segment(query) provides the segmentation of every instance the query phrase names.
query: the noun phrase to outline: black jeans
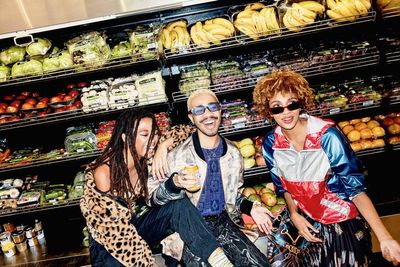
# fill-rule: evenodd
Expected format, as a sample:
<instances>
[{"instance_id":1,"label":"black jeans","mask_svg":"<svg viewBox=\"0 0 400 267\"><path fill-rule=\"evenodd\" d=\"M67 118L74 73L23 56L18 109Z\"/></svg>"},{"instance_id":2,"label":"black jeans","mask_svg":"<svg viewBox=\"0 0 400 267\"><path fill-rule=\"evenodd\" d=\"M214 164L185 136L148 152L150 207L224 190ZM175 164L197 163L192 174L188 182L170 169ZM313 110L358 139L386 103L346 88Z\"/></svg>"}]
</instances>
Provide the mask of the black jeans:
<instances>
[{"instance_id":1,"label":"black jeans","mask_svg":"<svg viewBox=\"0 0 400 267\"><path fill-rule=\"evenodd\" d=\"M139 234L149 245L152 248L159 244L162 239L175 232L179 233L186 246L197 256L206 262L211 253L220 245L207 226L204 220L197 209L186 197L179 200L171 201L164 205L152 208L144 215L139 218L133 217L130 223L134 224ZM91 238L90 239L90 250L92 266L114 266L118 267L122 266L113 256L106 251L106 249Z\"/></svg>"}]
</instances>

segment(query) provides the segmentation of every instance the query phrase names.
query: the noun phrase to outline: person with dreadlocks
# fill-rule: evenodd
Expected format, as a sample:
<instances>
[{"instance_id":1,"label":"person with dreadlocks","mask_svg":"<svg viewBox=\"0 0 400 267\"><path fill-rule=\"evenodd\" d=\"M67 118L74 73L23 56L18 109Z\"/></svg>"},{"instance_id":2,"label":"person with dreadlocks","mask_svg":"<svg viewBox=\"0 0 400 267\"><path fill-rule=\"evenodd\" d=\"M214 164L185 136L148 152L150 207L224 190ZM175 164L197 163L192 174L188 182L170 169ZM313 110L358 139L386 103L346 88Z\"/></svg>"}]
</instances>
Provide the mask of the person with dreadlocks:
<instances>
[{"instance_id":1,"label":"person with dreadlocks","mask_svg":"<svg viewBox=\"0 0 400 267\"><path fill-rule=\"evenodd\" d=\"M84 193L80 203L80 207L90 233L90 254L92 266L155 266L151 248L159 244L162 239L175 232L179 233L181 237L194 253L206 261L212 266L232 266L197 210L188 199L171 202L167 205L156 207L141 209L141 214L137 213L139 202L147 197L148 191L147 185L148 173L147 161L153 154L159 138L159 133L155 118L152 113L142 110L129 110L122 113L117 120L111 139L101 155L87 167L85 174L85 184ZM189 181L184 182L180 185L185 188L194 185Z\"/></svg>"}]
</instances>

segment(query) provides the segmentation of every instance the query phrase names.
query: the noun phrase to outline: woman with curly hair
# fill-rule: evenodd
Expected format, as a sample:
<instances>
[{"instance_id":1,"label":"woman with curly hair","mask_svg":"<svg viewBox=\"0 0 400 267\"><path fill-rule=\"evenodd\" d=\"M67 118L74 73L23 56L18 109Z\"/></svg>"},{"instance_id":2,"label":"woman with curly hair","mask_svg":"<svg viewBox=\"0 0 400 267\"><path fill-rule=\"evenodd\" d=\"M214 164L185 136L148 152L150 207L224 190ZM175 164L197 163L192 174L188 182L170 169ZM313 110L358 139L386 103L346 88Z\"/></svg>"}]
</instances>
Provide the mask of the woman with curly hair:
<instances>
[{"instance_id":1,"label":"woman with curly hair","mask_svg":"<svg viewBox=\"0 0 400 267\"><path fill-rule=\"evenodd\" d=\"M90 253L92 266L156 266L150 249L159 244L161 240L173 233L177 232L194 254L207 262L212 266L232 266L197 210L187 198L171 202L164 206L149 207L144 205L140 206L141 199L147 199L148 191L148 171L147 160L152 157L159 137L159 132L155 118L152 113L142 110L129 110L122 113L116 122L111 139L101 155L87 167L84 193L80 203L80 207L90 233ZM180 185L184 188L193 185L184 183Z\"/></svg>"},{"instance_id":2,"label":"woman with curly hair","mask_svg":"<svg viewBox=\"0 0 400 267\"><path fill-rule=\"evenodd\" d=\"M333 121L308 115L301 111L312 107L314 93L303 76L290 70L277 70L267 75L259 80L253 93L256 109L262 114L276 122L276 127L265 135L262 147L262 151L274 183L279 194L283 195L286 201L291 220L301 236L308 245L306 250L310 253L298 254L296 261L301 266L368 266L371 253L371 239L369 227L374 231L380 243L381 250L385 259L396 265L400 262L400 247L387 230L380 219L370 199L365 192L365 179L360 161L344 137L336 128ZM273 262L283 262L281 255L272 259Z\"/></svg>"}]
</instances>

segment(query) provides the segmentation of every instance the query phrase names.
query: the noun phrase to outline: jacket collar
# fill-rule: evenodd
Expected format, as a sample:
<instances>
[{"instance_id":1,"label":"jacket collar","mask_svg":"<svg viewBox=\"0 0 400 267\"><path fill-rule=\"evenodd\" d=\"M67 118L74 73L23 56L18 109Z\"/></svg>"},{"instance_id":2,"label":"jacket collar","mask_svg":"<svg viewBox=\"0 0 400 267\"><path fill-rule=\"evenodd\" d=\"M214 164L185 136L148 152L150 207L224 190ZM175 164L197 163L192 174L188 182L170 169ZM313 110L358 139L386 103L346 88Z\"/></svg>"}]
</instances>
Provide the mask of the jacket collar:
<instances>
[{"instance_id":1,"label":"jacket collar","mask_svg":"<svg viewBox=\"0 0 400 267\"><path fill-rule=\"evenodd\" d=\"M203 151L199 140L198 131L197 131L192 134L192 138L195 150L197 155L204 161L205 161L205 159ZM227 150L227 145L225 140L223 137L219 136L221 141L222 141L223 148L223 152L222 156L224 156L226 154Z\"/></svg>"}]
</instances>

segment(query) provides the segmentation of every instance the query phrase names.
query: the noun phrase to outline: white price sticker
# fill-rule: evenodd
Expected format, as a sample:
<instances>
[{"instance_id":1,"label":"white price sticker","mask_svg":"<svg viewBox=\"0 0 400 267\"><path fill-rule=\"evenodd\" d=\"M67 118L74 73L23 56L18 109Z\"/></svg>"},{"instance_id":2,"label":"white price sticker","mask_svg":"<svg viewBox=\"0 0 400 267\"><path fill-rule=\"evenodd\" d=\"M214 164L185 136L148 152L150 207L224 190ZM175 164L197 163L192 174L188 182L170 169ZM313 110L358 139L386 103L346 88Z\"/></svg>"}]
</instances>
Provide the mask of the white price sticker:
<instances>
[{"instance_id":1,"label":"white price sticker","mask_svg":"<svg viewBox=\"0 0 400 267\"><path fill-rule=\"evenodd\" d=\"M340 112L340 108L333 108L329 110L329 114L335 114Z\"/></svg>"},{"instance_id":2,"label":"white price sticker","mask_svg":"<svg viewBox=\"0 0 400 267\"><path fill-rule=\"evenodd\" d=\"M367 100L369 101L364 101L362 105L365 106L369 106L373 105L374 101L372 100Z\"/></svg>"}]
</instances>

